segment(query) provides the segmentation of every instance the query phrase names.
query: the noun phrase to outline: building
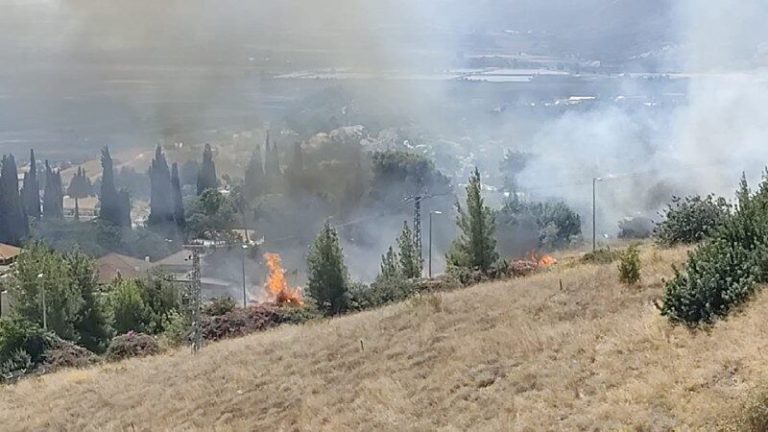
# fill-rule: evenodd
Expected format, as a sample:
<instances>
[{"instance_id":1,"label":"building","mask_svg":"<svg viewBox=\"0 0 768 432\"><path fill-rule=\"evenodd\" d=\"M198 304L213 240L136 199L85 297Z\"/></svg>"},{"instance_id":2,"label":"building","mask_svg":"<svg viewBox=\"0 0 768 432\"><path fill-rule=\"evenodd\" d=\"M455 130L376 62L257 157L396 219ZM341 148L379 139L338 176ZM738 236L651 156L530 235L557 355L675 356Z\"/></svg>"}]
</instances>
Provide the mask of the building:
<instances>
[{"instance_id":1,"label":"building","mask_svg":"<svg viewBox=\"0 0 768 432\"><path fill-rule=\"evenodd\" d=\"M22 249L17 247L1 243L0 244L0 266L9 266L15 262L17 257L22 253Z\"/></svg>"},{"instance_id":2,"label":"building","mask_svg":"<svg viewBox=\"0 0 768 432\"><path fill-rule=\"evenodd\" d=\"M96 264L98 272L98 283L105 285L111 283L117 278L128 279L133 279L140 278L148 274L152 266L149 262L131 257L115 253L110 253L96 260Z\"/></svg>"},{"instance_id":3,"label":"building","mask_svg":"<svg viewBox=\"0 0 768 432\"><path fill-rule=\"evenodd\" d=\"M4 283L8 280L8 278L13 265L18 257L23 251L21 248L5 244L0 243L0 317L5 316L10 312L11 300Z\"/></svg>"}]
</instances>

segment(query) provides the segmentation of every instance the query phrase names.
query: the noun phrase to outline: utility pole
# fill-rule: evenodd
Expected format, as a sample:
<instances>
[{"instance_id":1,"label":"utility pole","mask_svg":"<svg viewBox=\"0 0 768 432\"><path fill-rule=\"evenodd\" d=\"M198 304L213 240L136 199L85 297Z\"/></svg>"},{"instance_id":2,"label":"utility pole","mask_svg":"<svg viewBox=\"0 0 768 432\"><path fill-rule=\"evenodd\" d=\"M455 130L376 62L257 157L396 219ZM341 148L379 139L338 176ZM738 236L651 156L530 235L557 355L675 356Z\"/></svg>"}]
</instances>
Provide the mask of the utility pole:
<instances>
[{"instance_id":1,"label":"utility pole","mask_svg":"<svg viewBox=\"0 0 768 432\"><path fill-rule=\"evenodd\" d=\"M595 176L592 180L592 232L593 230L592 237L592 251L595 252L596 250L596 184L598 179Z\"/></svg>"},{"instance_id":2,"label":"utility pole","mask_svg":"<svg viewBox=\"0 0 768 432\"><path fill-rule=\"evenodd\" d=\"M436 215L440 215L443 213L440 211L430 211L429 216L429 225L428 229L429 231L429 236L428 243L429 241L428 250L428 276L430 280L432 277L432 218L433 214Z\"/></svg>"},{"instance_id":3,"label":"utility pole","mask_svg":"<svg viewBox=\"0 0 768 432\"><path fill-rule=\"evenodd\" d=\"M191 333L190 331L192 352L194 354L201 350L202 344L201 313L202 304L201 291L201 278L200 255L200 250L204 246L200 245L188 245L187 248L192 250L192 270L191 279L188 288L188 295L191 323Z\"/></svg>"},{"instance_id":4,"label":"utility pole","mask_svg":"<svg viewBox=\"0 0 768 432\"><path fill-rule=\"evenodd\" d=\"M241 246L242 250L242 282L243 304L243 308L247 308L247 298L246 281L245 264L246 252L248 248L247 244L244 244Z\"/></svg>"},{"instance_id":5,"label":"utility pole","mask_svg":"<svg viewBox=\"0 0 768 432\"><path fill-rule=\"evenodd\" d=\"M421 222L421 201L423 197L422 195L418 195L414 197L414 223L415 239L416 247L418 251L419 255L419 261L421 269L419 275L423 274L423 258L422 245Z\"/></svg>"},{"instance_id":6,"label":"utility pole","mask_svg":"<svg viewBox=\"0 0 768 432\"><path fill-rule=\"evenodd\" d=\"M47 325L47 313L46 292L45 287L43 279L45 274L41 273L36 276L39 282L39 286L41 291L42 312L43 328L46 332L48 328Z\"/></svg>"}]
</instances>

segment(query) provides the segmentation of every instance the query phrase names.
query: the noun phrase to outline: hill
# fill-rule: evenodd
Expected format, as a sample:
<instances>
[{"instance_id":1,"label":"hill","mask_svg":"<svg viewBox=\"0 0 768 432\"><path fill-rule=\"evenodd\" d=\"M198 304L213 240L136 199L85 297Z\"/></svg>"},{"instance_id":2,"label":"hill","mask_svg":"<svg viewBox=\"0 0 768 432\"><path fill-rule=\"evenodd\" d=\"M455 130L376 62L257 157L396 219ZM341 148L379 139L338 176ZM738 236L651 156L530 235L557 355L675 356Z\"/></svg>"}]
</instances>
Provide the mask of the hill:
<instances>
[{"instance_id":1,"label":"hill","mask_svg":"<svg viewBox=\"0 0 768 432\"><path fill-rule=\"evenodd\" d=\"M761 350L768 342L763 321L768 312L768 293L759 294L749 307L705 332L693 332L669 325L652 304L662 293L662 278L671 276L670 264L684 261L685 249L659 250L645 247L641 285L630 288L618 285L616 265L587 265L564 262L549 272L507 282L485 284L454 292L424 296L399 305L303 326L291 327L207 346L196 358L186 351L29 379L0 390L0 411L4 431L39 430L155 431L160 430L394 431L597 430L710 430L723 419L733 416L747 390L768 378Z\"/></svg>"}]
</instances>

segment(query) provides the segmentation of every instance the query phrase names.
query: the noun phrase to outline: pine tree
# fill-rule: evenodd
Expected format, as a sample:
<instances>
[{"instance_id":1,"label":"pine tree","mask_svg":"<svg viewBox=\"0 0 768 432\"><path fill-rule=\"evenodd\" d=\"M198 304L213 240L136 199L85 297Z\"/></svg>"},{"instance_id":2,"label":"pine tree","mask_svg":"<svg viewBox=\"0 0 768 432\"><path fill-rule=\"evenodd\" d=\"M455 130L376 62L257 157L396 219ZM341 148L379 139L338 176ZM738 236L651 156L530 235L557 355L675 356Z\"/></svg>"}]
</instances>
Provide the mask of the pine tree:
<instances>
[{"instance_id":1,"label":"pine tree","mask_svg":"<svg viewBox=\"0 0 768 432\"><path fill-rule=\"evenodd\" d=\"M403 230L397 241L400 251L399 255L400 267L403 276L407 279L417 278L421 276L422 268L420 256L414 233L406 221L404 223Z\"/></svg>"},{"instance_id":2,"label":"pine tree","mask_svg":"<svg viewBox=\"0 0 768 432\"><path fill-rule=\"evenodd\" d=\"M173 163L172 168L171 180L172 192L172 197L174 209L173 217L177 227L178 227L182 233L186 227L186 220L180 181L178 167L177 163Z\"/></svg>"},{"instance_id":3,"label":"pine tree","mask_svg":"<svg viewBox=\"0 0 768 432\"><path fill-rule=\"evenodd\" d=\"M37 168L34 150L30 150L30 168L24 175L21 195L25 211L28 217L39 219L41 215L40 186L37 174Z\"/></svg>"},{"instance_id":4,"label":"pine tree","mask_svg":"<svg viewBox=\"0 0 768 432\"><path fill-rule=\"evenodd\" d=\"M218 188L218 180L215 165L213 159L213 153L210 144L206 144L203 153L203 159L198 173L197 184L197 192L198 196L202 195L205 190Z\"/></svg>"},{"instance_id":5,"label":"pine tree","mask_svg":"<svg viewBox=\"0 0 768 432\"><path fill-rule=\"evenodd\" d=\"M18 178L18 173L14 157L11 155L2 157L2 166L0 169L0 242L19 245L28 234L28 223L26 215L23 208L19 191Z\"/></svg>"},{"instance_id":6,"label":"pine tree","mask_svg":"<svg viewBox=\"0 0 768 432\"><path fill-rule=\"evenodd\" d=\"M343 253L341 248L337 231L327 222L311 246L307 259L309 276L308 289L309 296L315 301L318 307L328 315L334 315L345 311L347 307L348 277L348 271L344 261Z\"/></svg>"},{"instance_id":7,"label":"pine tree","mask_svg":"<svg viewBox=\"0 0 768 432\"><path fill-rule=\"evenodd\" d=\"M162 230L168 229L169 226L174 223L174 204L170 170L160 144L156 149L155 157L152 162L149 170L150 184L151 182L150 214L147 221L150 226L158 226Z\"/></svg>"},{"instance_id":8,"label":"pine tree","mask_svg":"<svg viewBox=\"0 0 768 432\"><path fill-rule=\"evenodd\" d=\"M102 171L103 169L100 196L100 211L99 218L108 224L115 226L121 226L124 221L121 215L121 205L120 198L117 191L114 180L114 173L113 162L107 146L102 149L101 161Z\"/></svg>"},{"instance_id":9,"label":"pine tree","mask_svg":"<svg viewBox=\"0 0 768 432\"><path fill-rule=\"evenodd\" d=\"M452 248L447 257L450 266L477 269L483 272L487 272L498 258L496 250L495 227L495 216L492 210L485 205L481 193L481 180L479 171L476 167L467 187L466 211L457 202L457 209L459 214L457 218L457 224L461 232L460 237L454 241Z\"/></svg>"},{"instance_id":10,"label":"pine tree","mask_svg":"<svg viewBox=\"0 0 768 432\"><path fill-rule=\"evenodd\" d=\"M379 274L375 280L379 282L401 278L402 274L398 255L394 248L390 246L386 254L382 255L382 260Z\"/></svg>"},{"instance_id":11,"label":"pine tree","mask_svg":"<svg viewBox=\"0 0 768 432\"><path fill-rule=\"evenodd\" d=\"M252 154L245 172L243 187L244 186L245 197L250 201L253 200L264 193L265 182L264 169L261 154L261 146L257 144L257 147Z\"/></svg>"}]
</instances>

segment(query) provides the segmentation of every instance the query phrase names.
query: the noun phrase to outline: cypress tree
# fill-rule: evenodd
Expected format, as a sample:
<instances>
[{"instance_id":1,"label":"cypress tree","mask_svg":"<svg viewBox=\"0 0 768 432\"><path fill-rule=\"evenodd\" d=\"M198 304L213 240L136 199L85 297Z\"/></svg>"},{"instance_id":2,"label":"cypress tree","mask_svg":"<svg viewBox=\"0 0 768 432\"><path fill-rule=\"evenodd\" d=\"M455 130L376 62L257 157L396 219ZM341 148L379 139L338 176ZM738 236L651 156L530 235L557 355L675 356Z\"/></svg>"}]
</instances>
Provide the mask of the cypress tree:
<instances>
[{"instance_id":1,"label":"cypress tree","mask_svg":"<svg viewBox=\"0 0 768 432\"><path fill-rule=\"evenodd\" d=\"M285 174L288 189L290 193L295 194L301 190L304 182L304 156L301 143L297 142L294 145L291 160Z\"/></svg>"},{"instance_id":2,"label":"cypress tree","mask_svg":"<svg viewBox=\"0 0 768 432\"><path fill-rule=\"evenodd\" d=\"M466 188L467 195L465 211L458 202L456 206L458 211L457 224L461 232L460 237L455 240L447 258L449 265L456 267L462 267L476 269L486 273L498 258L496 250L495 227L495 217L493 211L485 205L481 193L481 180L479 171L476 167Z\"/></svg>"},{"instance_id":3,"label":"cypress tree","mask_svg":"<svg viewBox=\"0 0 768 432\"><path fill-rule=\"evenodd\" d=\"M85 171L82 167L78 167L78 170L71 180L67 190L67 195L73 198L84 198L90 196L92 192L92 185Z\"/></svg>"},{"instance_id":4,"label":"cypress tree","mask_svg":"<svg viewBox=\"0 0 768 432\"><path fill-rule=\"evenodd\" d=\"M150 213L148 220L148 225L166 227L174 222L174 204L170 171L165 157L159 144L156 149L155 157L153 160L149 169L149 174L151 186Z\"/></svg>"},{"instance_id":5,"label":"cypress tree","mask_svg":"<svg viewBox=\"0 0 768 432\"><path fill-rule=\"evenodd\" d=\"M118 193L118 225L123 227L132 228L131 215L130 217L131 209L131 205L129 192L125 189L121 189Z\"/></svg>"},{"instance_id":6,"label":"cypress tree","mask_svg":"<svg viewBox=\"0 0 768 432\"><path fill-rule=\"evenodd\" d=\"M276 142L272 146L270 143L270 134L267 130L266 136L265 167L265 175L272 186L276 185L277 181L281 174L280 164L278 150Z\"/></svg>"},{"instance_id":7,"label":"cypress tree","mask_svg":"<svg viewBox=\"0 0 768 432\"><path fill-rule=\"evenodd\" d=\"M61 176L59 171L51 168L49 162L45 160L45 182L43 198L43 217L47 219L59 219L63 218L63 194Z\"/></svg>"},{"instance_id":8,"label":"cypress tree","mask_svg":"<svg viewBox=\"0 0 768 432\"><path fill-rule=\"evenodd\" d=\"M337 231L327 222L314 241L307 258L309 278L308 289L309 296L315 301L318 307L328 315L334 315L345 311L347 307L348 277L348 271L344 259Z\"/></svg>"},{"instance_id":9,"label":"cypress tree","mask_svg":"<svg viewBox=\"0 0 768 432\"><path fill-rule=\"evenodd\" d=\"M34 150L30 150L30 168L24 175L21 195L25 211L28 217L39 219L41 215L40 186L37 174L37 168Z\"/></svg>"},{"instance_id":10,"label":"cypress tree","mask_svg":"<svg viewBox=\"0 0 768 432\"><path fill-rule=\"evenodd\" d=\"M99 197L100 201L100 208L99 219L110 225L120 226L124 223L124 219L121 215L121 202L114 181L114 173L113 162L108 147L104 147L101 154L102 176L101 188Z\"/></svg>"},{"instance_id":11,"label":"cypress tree","mask_svg":"<svg viewBox=\"0 0 768 432\"><path fill-rule=\"evenodd\" d=\"M264 169L261 154L261 146L257 144L257 147L252 154L245 172L244 181L244 190L245 196L248 200L252 200L264 193Z\"/></svg>"},{"instance_id":12,"label":"cypress tree","mask_svg":"<svg viewBox=\"0 0 768 432\"><path fill-rule=\"evenodd\" d=\"M19 191L18 178L18 173L14 157L11 155L2 157L2 166L0 169L0 242L19 245L28 234L28 223L26 215L23 208Z\"/></svg>"},{"instance_id":13,"label":"cypress tree","mask_svg":"<svg viewBox=\"0 0 768 432\"><path fill-rule=\"evenodd\" d=\"M210 144L206 144L203 153L203 159L198 173L197 184L197 193L199 197L205 190L218 188L218 182L216 170L213 158L212 148L211 148Z\"/></svg>"},{"instance_id":14,"label":"cypress tree","mask_svg":"<svg viewBox=\"0 0 768 432\"><path fill-rule=\"evenodd\" d=\"M171 180L172 190L172 195L174 210L173 217L178 228L183 232L186 226L185 212L183 204L183 200L179 175L178 167L177 163L173 163L172 168Z\"/></svg>"}]
</instances>

